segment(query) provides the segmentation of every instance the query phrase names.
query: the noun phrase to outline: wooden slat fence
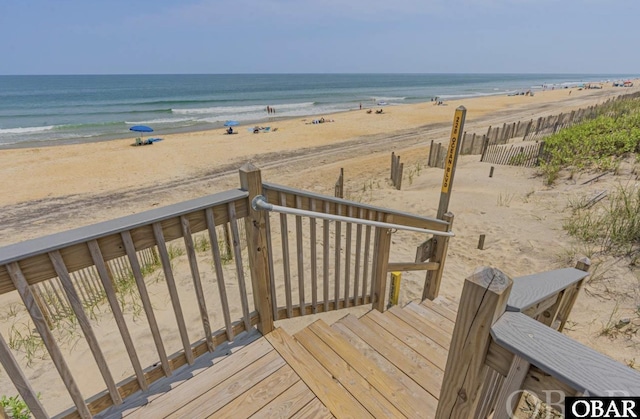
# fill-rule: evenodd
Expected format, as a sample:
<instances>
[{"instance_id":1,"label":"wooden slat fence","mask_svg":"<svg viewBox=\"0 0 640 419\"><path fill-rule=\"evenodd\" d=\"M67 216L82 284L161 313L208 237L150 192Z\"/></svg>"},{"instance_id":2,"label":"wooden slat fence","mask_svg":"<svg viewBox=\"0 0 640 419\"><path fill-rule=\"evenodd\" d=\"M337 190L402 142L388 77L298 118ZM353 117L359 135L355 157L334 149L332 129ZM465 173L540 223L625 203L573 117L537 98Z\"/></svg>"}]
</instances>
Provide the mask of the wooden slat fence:
<instances>
[{"instance_id":1,"label":"wooden slat fence","mask_svg":"<svg viewBox=\"0 0 640 419\"><path fill-rule=\"evenodd\" d=\"M427 166L430 167L444 168L445 165L446 155L448 147L448 143L444 145L440 143L435 143L432 139L430 146L429 156L427 162Z\"/></svg>"},{"instance_id":2,"label":"wooden slat fence","mask_svg":"<svg viewBox=\"0 0 640 419\"><path fill-rule=\"evenodd\" d=\"M556 133L561 130L586 120L594 118L600 114L603 106L615 101L628 100L640 97L639 93L619 95L600 104L578 109L570 112L538 118L537 120L519 121L495 127L490 126L485 134L469 133L465 132L463 136L460 151L462 155L482 155L488 147L495 145L504 145L514 138L520 138L524 141L541 141L546 137ZM437 147L430 152L428 167L442 167ZM611 111L610 115L615 115L615 111Z\"/></svg>"},{"instance_id":3,"label":"wooden slat fence","mask_svg":"<svg viewBox=\"0 0 640 419\"><path fill-rule=\"evenodd\" d=\"M395 152L392 152L391 159L391 166L390 177L392 184L397 190L401 190L402 181L404 165L405 164L400 162L400 156L395 154Z\"/></svg>"},{"instance_id":4,"label":"wooden slat fence","mask_svg":"<svg viewBox=\"0 0 640 419\"><path fill-rule=\"evenodd\" d=\"M534 143L519 143L508 145L489 145L481 157L481 161L494 164L530 167L536 167L539 163L540 155L544 150L544 142L536 142Z\"/></svg>"}]
</instances>

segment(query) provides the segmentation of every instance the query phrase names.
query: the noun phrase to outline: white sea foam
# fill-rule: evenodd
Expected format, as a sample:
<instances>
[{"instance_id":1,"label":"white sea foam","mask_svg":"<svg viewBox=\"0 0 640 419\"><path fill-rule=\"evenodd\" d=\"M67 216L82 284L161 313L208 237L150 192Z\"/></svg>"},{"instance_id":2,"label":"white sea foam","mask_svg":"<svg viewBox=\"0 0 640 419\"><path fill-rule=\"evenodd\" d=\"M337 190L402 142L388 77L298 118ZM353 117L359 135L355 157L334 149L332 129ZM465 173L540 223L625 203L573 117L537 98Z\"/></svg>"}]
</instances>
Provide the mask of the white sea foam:
<instances>
[{"instance_id":1,"label":"white sea foam","mask_svg":"<svg viewBox=\"0 0 640 419\"><path fill-rule=\"evenodd\" d=\"M7 134L22 134L42 132L51 130L55 128L55 126L44 126L42 127L24 127L14 128L0 129L0 135Z\"/></svg>"},{"instance_id":2,"label":"white sea foam","mask_svg":"<svg viewBox=\"0 0 640 419\"><path fill-rule=\"evenodd\" d=\"M138 125L167 124L171 124L190 121L194 121L194 118L159 118L161 119L156 119L140 121L125 121L125 124L130 125Z\"/></svg>"}]
</instances>

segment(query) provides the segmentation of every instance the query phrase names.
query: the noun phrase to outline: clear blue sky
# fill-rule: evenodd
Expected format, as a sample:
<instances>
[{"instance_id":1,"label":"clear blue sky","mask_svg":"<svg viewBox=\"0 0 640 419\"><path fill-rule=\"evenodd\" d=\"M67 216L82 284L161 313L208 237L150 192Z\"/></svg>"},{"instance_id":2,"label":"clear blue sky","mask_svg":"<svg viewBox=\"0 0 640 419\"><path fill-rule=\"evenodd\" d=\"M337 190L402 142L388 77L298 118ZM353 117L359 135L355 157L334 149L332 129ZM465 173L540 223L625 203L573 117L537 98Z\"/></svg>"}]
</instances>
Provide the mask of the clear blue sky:
<instances>
[{"instance_id":1,"label":"clear blue sky","mask_svg":"<svg viewBox=\"0 0 640 419\"><path fill-rule=\"evenodd\" d=\"M219 73L367 73L372 72L429 73L434 72L619 73L640 74L640 0L323 0L317 1L289 0L0 0L0 74Z\"/></svg>"}]
</instances>

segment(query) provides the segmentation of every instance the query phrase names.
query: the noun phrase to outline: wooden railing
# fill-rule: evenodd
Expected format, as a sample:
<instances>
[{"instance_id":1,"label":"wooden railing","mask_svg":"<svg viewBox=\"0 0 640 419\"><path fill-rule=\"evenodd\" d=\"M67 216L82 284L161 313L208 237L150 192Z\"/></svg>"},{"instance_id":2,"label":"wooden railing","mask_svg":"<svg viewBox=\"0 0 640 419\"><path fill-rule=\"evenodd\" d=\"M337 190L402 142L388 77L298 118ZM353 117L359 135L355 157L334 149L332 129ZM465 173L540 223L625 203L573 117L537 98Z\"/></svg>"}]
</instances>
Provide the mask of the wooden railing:
<instances>
[{"instance_id":1,"label":"wooden railing","mask_svg":"<svg viewBox=\"0 0 640 419\"><path fill-rule=\"evenodd\" d=\"M609 396L615 395L640 396L640 373L574 341L561 333L590 266L588 258L580 261L575 269L564 269L533 275L512 280L498 269L482 268L465 280L449 353L436 418L486 418L491 414L497 419L511 418L523 391L530 392L553 408L563 410L565 397L578 395Z\"/></svg>"},{"instance_id":2,"label":"wooden railing","mask_svg":"<svg viewBox=\"0 0 640 419\"><path fill-rule=\"evenodd\" d=\"M398 261L390 265L391 229L346 222L317 221L310 217L279 215L253 209L250 201L258 194L279 205L360 219L383 221L444 232L451 231L451 221L437 220L261 182L260 170L248 165L240 170L241 188L1 248L0 253L0 293L5 298L16 292L24 306L18 315L35 328L51 361L27 359L48 371L37 377L22 366L24 359L16 359L9 344L17 340L8 324L0 330L0 362L36 418L48 417L44 405L53 404L58 413L59 417L89 417L117 405L162 378L172 376L178 368L194 364L196 358L238 338L255 327L264 334L273 329L276 320L367 304L384 311L388 269L428 270L430 291L441 279L448 236L440 239L429 262L418 263ZM66 392L52 403L48 387L61 380ZM101 335L102 323L117 325L117 337ZM74 325L75 342L64 338ZM60 321L66 314L72 321ZM51 362L56 368L45 368ZM112 348L115 339L119 348Z\"/></svg>"}]
</instances>

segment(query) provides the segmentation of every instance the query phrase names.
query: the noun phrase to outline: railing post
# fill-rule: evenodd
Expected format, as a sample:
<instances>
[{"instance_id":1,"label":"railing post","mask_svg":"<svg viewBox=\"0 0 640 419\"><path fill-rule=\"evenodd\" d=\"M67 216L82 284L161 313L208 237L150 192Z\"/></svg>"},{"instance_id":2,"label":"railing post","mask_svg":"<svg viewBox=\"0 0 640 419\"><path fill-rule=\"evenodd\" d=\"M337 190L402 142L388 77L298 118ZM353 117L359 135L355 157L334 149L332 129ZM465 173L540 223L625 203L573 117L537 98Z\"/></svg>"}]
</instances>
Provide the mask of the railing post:
<instances>
[{"instance_id":1,"label":"railing post","mask_svg":"<svg viewBox=\"0 0 640 419\"><path fill-rule=\"evenodd\" d=\"M487 266L478 270L465 280L453 333L435 419L454 418L470 418L476 410L484 376L486 356L491 339L490 332L491 327L505 311L513 280L499 270Z\"/></svg>"},{"instance_id":2,"label":"railing post","mask_svg":"<svg viewBox=\"0 0 640 419\"><path fill-rule=\"evenodd\" d=\"M428 261L439 263L438 269L434 271L427 271L424 288L423 291L422 300L428 299L433 300L438 296L441 280L443 273L449 241L449 237L445 236L433 237L433 242L432 253ZM454 217L452 213L448 212L443 216L443 220L449 222L448 231L452 231L452 225Z\"/></svg>"},{"instance_id":3,"label":"railing post","mask_svg":"<svg viewBox=\"0 0 640 419\"><path fill-rule=\"evenodd\" d=\"M385 308L385 299L388 273L387 271L391 240L391 229L376 227L375 239L377 244L376 249L375 261L372 282L371 299L372 297L372 308L377 310L383 312ZM388 216L383 222L392 222Z\"/></svg>"},{"instance_id":4,"label":"railing post","mask_svg":"<svg viewBox=\"0 0 640 419\"><path fill-rule=\"evenodd\" d=\"M566 305L560 307L556 317L560 319L560 324L557 330L560 332L562 332L574 305L586 280L584 277L578 284L574 292L570 297ZM591 262L589 258L583 257L576 263L576 268L585 272L588 272L591 266Z\"/></svg>"},{"instance_id":5,"label":"railing post","mask_svg":"<svg viewBox=\"0 0 640 419\"><path fill-rule=\"evenodd\" d=\"M260 318L257 328L264 335L274 330L274 316L271 298L271 287L267 236L266 225L267 212L252 209L251 204L254 197L262 194L261 171L250 163L241 167L239 172L242 189L249 192L248 203L248 214L245 218L245 223L247 239L247 244L253 291L254 304Z\"/></svg>"}]
</instances>

